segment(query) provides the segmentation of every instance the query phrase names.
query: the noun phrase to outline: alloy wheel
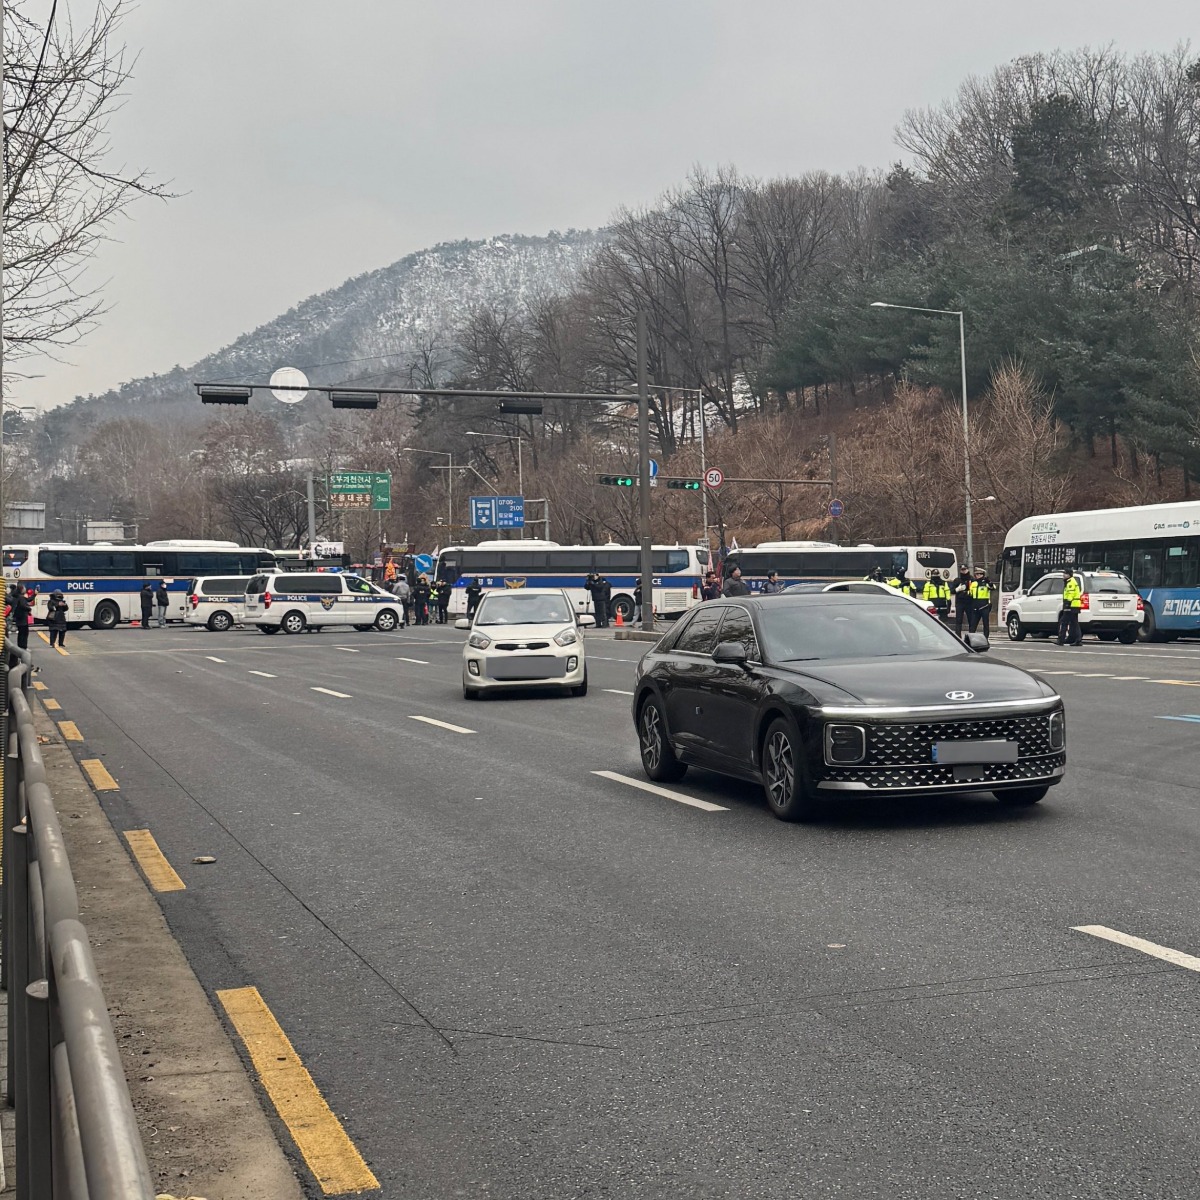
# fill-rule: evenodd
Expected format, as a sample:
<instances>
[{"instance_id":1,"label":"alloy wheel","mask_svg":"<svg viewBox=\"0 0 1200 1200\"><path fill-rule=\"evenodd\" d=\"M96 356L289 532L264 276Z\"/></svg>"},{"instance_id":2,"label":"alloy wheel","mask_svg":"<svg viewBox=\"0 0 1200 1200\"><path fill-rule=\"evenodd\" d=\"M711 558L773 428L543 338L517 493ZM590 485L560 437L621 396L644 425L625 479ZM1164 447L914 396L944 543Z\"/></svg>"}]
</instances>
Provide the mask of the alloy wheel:
<instances>
[{"instance_id":1,"label":"alloy wheel","mask_svg":"<svg viewBox=\"0 0 1200 1200\"><path fill-rule=\"evenodd\" d=\"M651 702L644 707L641 720L641 753L643 762L648 771L658 770L662 756L662 732L660 716L656 706Z\"/></svg>"},{"instance_id":2,"label":"alloy wheel","mask_svg":"<svg viewBox=\"0 0 1200 1200\"><path fill-rule=\"evenodd\" d=\"M781 729L773 733L768 741L766 759L766 787L771 803L778 808L785 807L794 793L795 770L790 739Z\"/></svg>"}]
</instances>

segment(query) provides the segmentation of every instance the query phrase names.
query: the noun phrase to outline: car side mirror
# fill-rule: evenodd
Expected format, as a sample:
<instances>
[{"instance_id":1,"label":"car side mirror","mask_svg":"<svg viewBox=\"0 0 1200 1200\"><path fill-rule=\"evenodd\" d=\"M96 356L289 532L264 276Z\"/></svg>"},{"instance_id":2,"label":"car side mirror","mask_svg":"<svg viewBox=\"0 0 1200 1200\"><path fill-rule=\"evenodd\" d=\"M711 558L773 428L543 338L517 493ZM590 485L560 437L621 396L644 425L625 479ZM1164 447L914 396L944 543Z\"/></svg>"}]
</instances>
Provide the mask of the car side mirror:
<instances>
[{"instance_id":1,"label":"car side mirror","mask_svg":"<svg viewBox=\"0 0 1200 1200\"><path fill-rule=\"evenodd\" d=\"M976 652L982 653L990 650L990 643L987 637L980 633L967 633L964 640L968 648Z\"/></svg>"},{"instance_id":2,"label":"car side mirror","mask_svg":"<svg viewBox=\"0 0 1200 1200\"><path fill-rule=\"evenodd\" d=\"M711 657L715 663L723 665L744 665L749 659L744 645L739 642L721 642L713 651Z\"/></svg>"},{"instance_id":3,"label":"car side mirror","mask_svg":"<svg viewBox=\"0 0 1200 1200\"><path fill-rule=\"evenodd\" d=\"M585 613L581 613L577 615L577 623L581 628L594 627L596 623L594 616Z\"/></svg>"},{"instance_id":4,"label":"car side mirror","mask_svg":"<svg viewBox=\"0 0 1200 1200\"><path fill-rule=\"evenodd\" d=\"M471 622L465 618L458 618L455 622L455 628L461 630L469 630L471 626Z\"/></svg>"}]
</instances>

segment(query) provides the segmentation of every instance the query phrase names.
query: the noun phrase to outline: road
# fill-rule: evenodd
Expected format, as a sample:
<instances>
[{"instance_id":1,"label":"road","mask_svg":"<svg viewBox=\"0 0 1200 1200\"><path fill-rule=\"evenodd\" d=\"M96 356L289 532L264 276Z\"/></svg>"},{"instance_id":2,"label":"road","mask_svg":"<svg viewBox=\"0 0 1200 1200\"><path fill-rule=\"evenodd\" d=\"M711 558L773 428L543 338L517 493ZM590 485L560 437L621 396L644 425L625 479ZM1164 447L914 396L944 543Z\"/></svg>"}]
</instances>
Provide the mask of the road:
<instances>
[{"instance_id":1,"label":"road","mask_svg":"<svg viewBox=\"0 0 1200 1200\"><path fill-rule=\"evenodd\" d=\"M158 898L207 991L256 987L388 1197L832 1197L1145 1198L1194 1198L1200 973L1077 930L1096 925L1200 955L1197 758L1200 646L996 644L992 653L1046 674L1068 702L1069 778L1038 808L1011 812L984 796L895 805L869 797L808 828L774 821L755 788L694 771L670 792L710 804L701 809L595 774L601 770L642 781L628 705L639 645L588 634L590 694L585 698L530 696L465 703L460 694L461 633L436 627L390 635L328 632L292 638L180 629L71 634L66 658L37 643L42 682L80 732L79 758L100 758L121 788L101 797L117 829L147 829L188 886Z\"/></svg>"}]
</instances>

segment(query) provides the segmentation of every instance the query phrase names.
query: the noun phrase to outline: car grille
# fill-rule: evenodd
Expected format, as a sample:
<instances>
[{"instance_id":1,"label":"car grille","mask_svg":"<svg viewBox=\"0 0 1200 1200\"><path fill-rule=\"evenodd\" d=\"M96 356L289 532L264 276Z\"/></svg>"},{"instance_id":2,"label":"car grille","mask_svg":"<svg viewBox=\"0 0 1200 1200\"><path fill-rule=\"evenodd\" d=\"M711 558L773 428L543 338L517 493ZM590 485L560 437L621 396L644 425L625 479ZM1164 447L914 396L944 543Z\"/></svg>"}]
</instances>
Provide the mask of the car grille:
<instances>
[{"instance_id":1,"label":"car grille","mask_svg":"<svg viewBox=\"0 0 1200 1200\"><path fill-rule=\"evenodd\" d=\"M953 785L961 788L965 785L962 776L955 773L963 768L928 762L919 766L903 767L881 767L865 770L861 768L825 768L824 779L831 782L854 782L871 790L914 789ZM987 764L972 768L971 785L986 791L989 784L1049 778L1065 768L1065 752L1009 763Z\"/></svg>"},{"instance_id":2,"label":"car grille","mask_svg":"<svg viewBox=\"0 0 1200 1200\"><path fill-rule=\"evenodd\" d=\"M547 640L538 642L520 643L496 643L495 649L503 651L531 650L530 651L547 649L550 644Z\"/></svg>"},{"instance_id":3,"label":"car grille","mask_svg":"<svg viewBox=\"0 0 1200 1200\"><path fill-rule=\"evenodd\" d=\"M935 722L870 724L865 726L867 733L867 754L861 766L899 767L909 764L922 767L931 764L935 742L983 739L1003 739L1018 742L1019 759L1052 754L1048 713L1039 714L990 718L971 718Z\"/></svg>"}]
</instances>

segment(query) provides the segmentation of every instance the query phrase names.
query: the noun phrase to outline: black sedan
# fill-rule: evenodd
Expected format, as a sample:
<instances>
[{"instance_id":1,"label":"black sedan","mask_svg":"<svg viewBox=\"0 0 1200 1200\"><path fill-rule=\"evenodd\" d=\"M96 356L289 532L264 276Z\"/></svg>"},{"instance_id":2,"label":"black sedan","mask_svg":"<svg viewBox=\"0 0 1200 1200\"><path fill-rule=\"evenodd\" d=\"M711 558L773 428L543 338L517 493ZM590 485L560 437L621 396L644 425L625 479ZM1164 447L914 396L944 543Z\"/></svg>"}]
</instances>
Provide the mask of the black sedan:
<instances>
[{"instance_id":1,"label":"black sedan","mask_svg":"<svg viewBox=\"0 0 1200 1200\"><path fill-rule=\"evenodd\" d=\"M917 606L888 597L836 592L732 598L701 604L682 618L639 662L633 705L643 767L653 781L677 780L691 764L762 783L772 813L788 821L815 817L821 798L843 793L909 795L987 790L1008 805L1030 805L1040 801L1065 773L1065 720L1062 700L1048 684L1010 664L985 659L986 639L972 633L965 643Z\"/></svg>"}]
</instances>

